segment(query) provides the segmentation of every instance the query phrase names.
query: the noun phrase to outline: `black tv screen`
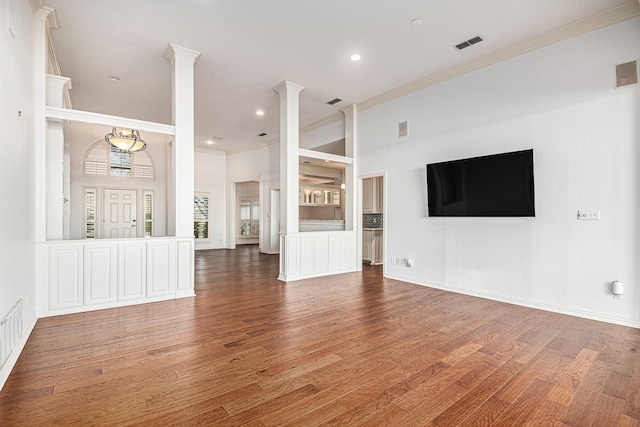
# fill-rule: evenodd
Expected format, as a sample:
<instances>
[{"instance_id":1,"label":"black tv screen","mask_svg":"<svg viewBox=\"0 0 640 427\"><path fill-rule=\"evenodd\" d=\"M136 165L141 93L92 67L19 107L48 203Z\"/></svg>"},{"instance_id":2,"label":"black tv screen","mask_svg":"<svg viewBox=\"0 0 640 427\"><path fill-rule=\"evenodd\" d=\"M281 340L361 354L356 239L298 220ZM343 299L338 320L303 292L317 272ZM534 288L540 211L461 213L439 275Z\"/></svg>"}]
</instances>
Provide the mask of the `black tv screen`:
<instances>
[{"instance_id":1,"label":"black tv screen","mask_svg":"<svg viewBox=\"0 0 640 427\"><path fill-rule=\"evenodd\" d=\"M430 164L426 165L427 173L428 207L430 217L535 217L534 189L533 149Z\"/></svg>"}]
</instances>

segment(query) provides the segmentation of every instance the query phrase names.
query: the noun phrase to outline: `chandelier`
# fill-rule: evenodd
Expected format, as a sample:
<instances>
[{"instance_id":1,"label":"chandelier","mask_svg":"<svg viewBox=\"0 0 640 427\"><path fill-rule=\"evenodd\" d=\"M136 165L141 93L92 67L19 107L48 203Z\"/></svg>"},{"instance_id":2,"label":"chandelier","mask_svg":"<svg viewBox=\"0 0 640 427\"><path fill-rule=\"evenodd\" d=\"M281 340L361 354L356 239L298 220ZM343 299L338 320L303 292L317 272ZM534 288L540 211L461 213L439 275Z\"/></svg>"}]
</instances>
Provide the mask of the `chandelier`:
<instances>
[{"instance_id":1,"label":"chandelier","mask_svg":"<svg viewBox=\"0 0 640 427\"><path fill-rule=\"evenodd\" d=\"M140 134L137 130L121 128L116 128L114 127L111 133L105 134L105 141L111 145L125 152L135 152L144 150L146 147L146 142L140 138Z\"/></svg>"}]
</instances>

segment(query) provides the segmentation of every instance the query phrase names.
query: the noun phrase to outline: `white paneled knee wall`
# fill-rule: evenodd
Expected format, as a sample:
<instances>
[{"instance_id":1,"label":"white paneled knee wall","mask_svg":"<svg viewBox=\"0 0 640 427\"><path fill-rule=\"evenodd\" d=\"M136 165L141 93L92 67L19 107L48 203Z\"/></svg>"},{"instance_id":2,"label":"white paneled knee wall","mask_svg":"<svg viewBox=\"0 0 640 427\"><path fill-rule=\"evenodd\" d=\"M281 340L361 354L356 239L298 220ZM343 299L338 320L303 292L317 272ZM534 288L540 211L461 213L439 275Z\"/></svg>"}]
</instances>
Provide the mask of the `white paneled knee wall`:
<instances>
[{"instance_id":1,"label":"white paneled knee wall","mask_svg":"<svg viewBox=\"0 0 640 427\"><path fill-rule=\"evenodd\" d=\"M280 269L279 280L290 281L333 274L352 272L356 270L355 242L357 234L353 231L334 231L332 232L314 232L280 233Z\"/></svg>"},{"instance_id":2,"label":"white paneled knee wall","mask_svg":"<svg viewBox=\"0 0 640 427\"><path fill-rule=\"evenodd\" d=\"M121 306L190 296L194 296L193 277L193 238L167 238L70 241L49 242L38 245L37 255L38 259L38 278L45 283L39 283L36 299L38 316L45 316Z\"/></svg>"}]
</instances>

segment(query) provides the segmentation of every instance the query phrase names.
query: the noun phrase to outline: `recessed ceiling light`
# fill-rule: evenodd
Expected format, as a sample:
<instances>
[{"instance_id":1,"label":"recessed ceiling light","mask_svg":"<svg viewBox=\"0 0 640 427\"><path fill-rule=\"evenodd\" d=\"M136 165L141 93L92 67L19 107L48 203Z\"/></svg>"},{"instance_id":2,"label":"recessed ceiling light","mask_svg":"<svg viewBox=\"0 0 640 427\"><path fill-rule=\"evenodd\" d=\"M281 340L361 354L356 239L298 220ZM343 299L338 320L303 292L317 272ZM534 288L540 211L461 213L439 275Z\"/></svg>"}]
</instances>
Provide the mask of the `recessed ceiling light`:
<instances>
[{"instance_id":1,"label":"recessed ceiling light","mask_svg":"<svg viewBox=\"0 0 640 427\"><path fill-rule=\"evenodd\" d=\"M206 144L211 145L213 145L215 142L212 140L208 140L204 142L206 142Z\"/></svg>"},{"instance_id":2,"label":"recessed ceiling light","mask_svg":"<svg viewBox=\"0 0 640 427\"><path fill-rule=\"evenodd\" d=\"M411 25L415 27L419 26L423 24L423 20L420 18L416 18L411 20Z\"/></svg>"},{"instance_id":3,"label":"recessed ceiling light","mask_svg":"<svg viewBox=\"0 0 640 427\"><path fill-rule=\"evenodd\" d=\"M256 115L261 116L265 115L264 114L264 111L262 110L257 110L256 113Z\"/></svg>"},{"instance_id":4,"label":"recessed ceiling light","mask_svg":"<svg viewBox=\"0 0 640 427\"><path fill-rule=\"evenodd\" d=\"M116 76L110 76L110 78L109 76L110 80L115 81L115 82L120 81L120 78Z\"/></svg>"},{"instance_id":5,"label":"recessed ceiling light","mask_svg":"<svg viewBox=\"0 0 640 427\"><path fill-rule=\"evenodd\" d=\"M355 61L359 61L361 58L362 57L358 54L354 54L350 56L350 59L355 62Z\"/></svg>"}]
</instances>

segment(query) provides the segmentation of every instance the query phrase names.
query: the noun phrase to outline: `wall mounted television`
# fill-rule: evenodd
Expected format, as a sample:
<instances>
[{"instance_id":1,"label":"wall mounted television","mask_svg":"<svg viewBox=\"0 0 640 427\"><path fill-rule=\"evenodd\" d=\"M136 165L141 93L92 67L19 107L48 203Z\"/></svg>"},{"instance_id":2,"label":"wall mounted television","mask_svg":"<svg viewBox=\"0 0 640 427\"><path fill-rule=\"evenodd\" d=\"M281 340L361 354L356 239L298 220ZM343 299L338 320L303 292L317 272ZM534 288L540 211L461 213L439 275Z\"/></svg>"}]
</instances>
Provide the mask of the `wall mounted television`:
<instances>
[{"instance_id":1,"label":"wall mounted television","mask_svg":"<svg viewBox=\"0 0 640 427\"><path fill-rule=\"evenodd\" d=\"M427 173L428 210L430 217L535 217L533 149L525 150L430 164L426 165Z\"/></svg>"}]
</instances>

